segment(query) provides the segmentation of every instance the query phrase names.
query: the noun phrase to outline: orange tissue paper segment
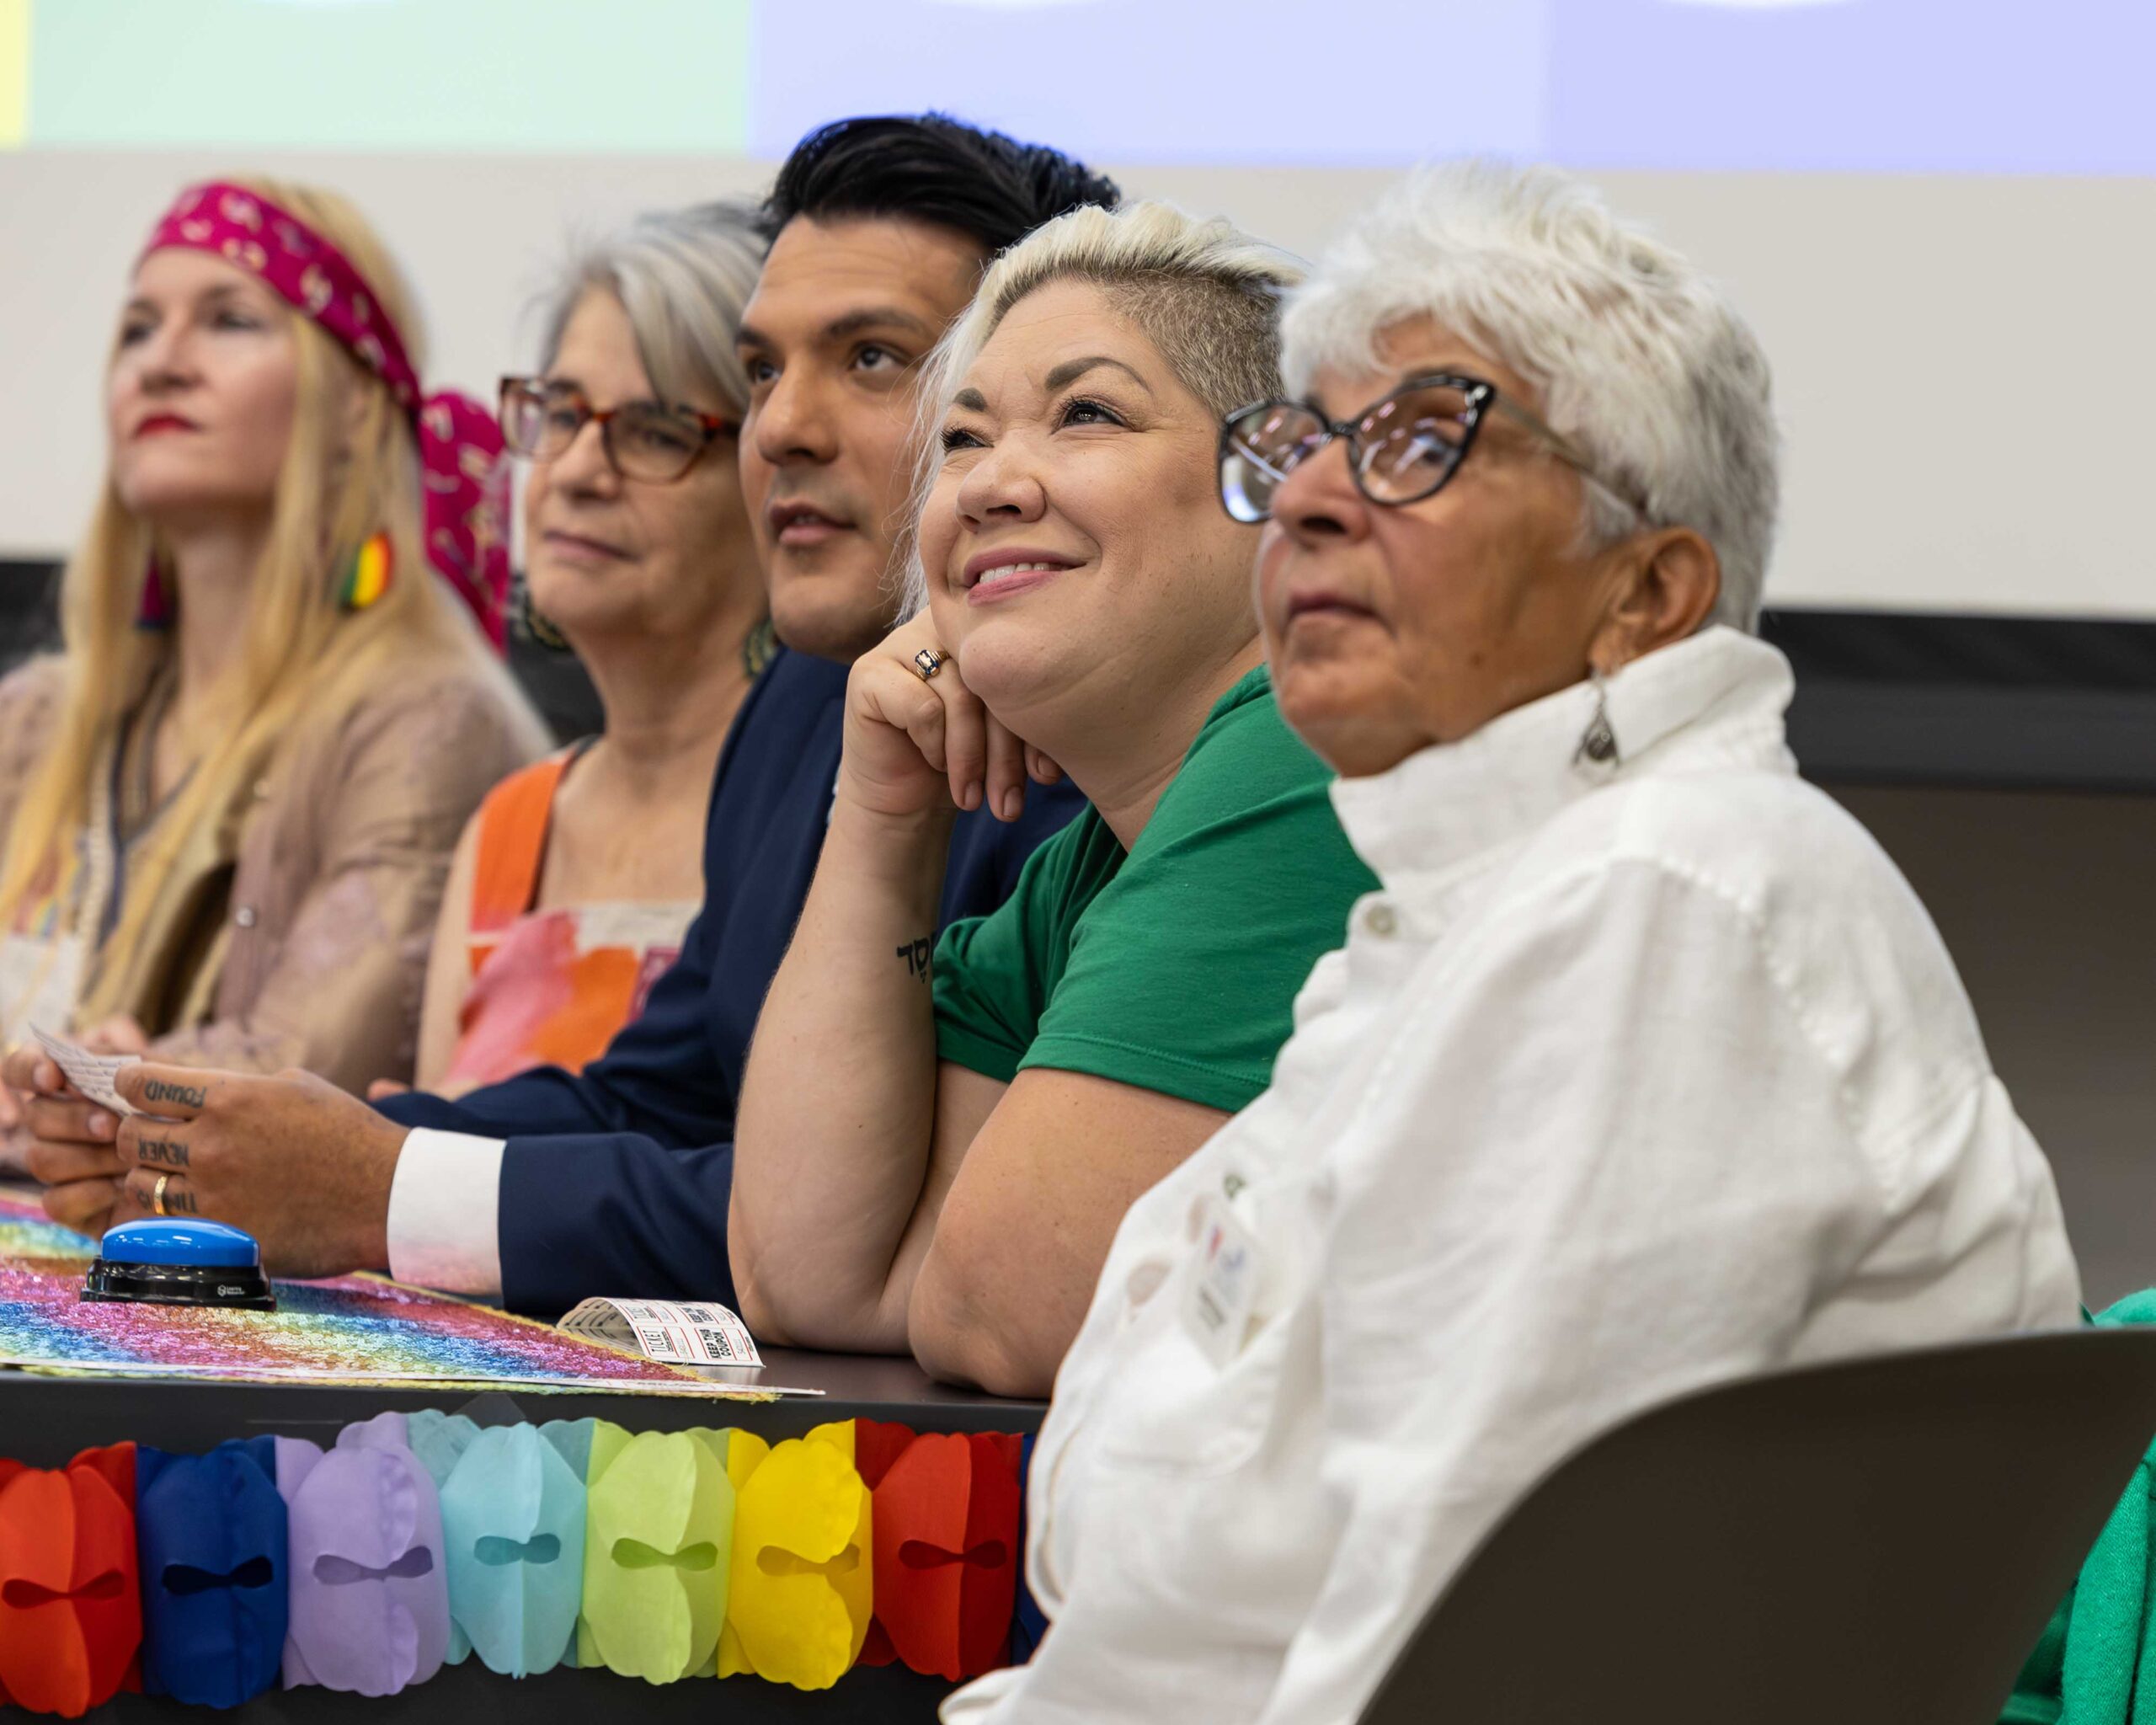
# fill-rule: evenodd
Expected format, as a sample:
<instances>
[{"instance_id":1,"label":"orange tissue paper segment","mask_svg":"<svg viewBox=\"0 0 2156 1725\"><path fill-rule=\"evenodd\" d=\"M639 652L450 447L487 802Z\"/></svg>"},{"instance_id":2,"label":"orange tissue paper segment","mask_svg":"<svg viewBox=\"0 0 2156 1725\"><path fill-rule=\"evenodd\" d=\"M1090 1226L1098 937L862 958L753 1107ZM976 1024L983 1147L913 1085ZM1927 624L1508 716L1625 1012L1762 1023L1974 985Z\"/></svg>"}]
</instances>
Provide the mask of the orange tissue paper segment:
<instances>
[{"instance_id":1,"label":"orange tissue paper segment","mask_svg":"<svg viewBox=\"0 0 2156 1725\"><path fill-rule=\"evenodd\" d=\"M136 1690L141 1629L134 1519L134 1445L125 1444L83 1452L62 1470L40 1470L0 1461L0 1704L76 1718L124 1689Z\"/></svg>"},{"instance_id":2,"label":"orange tissue paper segment","mask_svg":"<svg viewBox=\"0 0 2156 1725\"><path fill-rule=\"evenodd\" d=\"M737 1488L730 1591L718 1664L720 1676L746 1671L804 1690L828 1688L850 1669L860 1653L870 1617L874 1572L873 1499L854 1465L853 1422L819 1426L806 1437L767 1447L745 1433L734 1432L727 1464Z\"/></svg>"},{"instance_id":3,"label":"orange tissue paper segment","mask_svg":"<svg viewBox=\"0 0 2156 1725\"><path fill-rule=\"evenodd\" d=\"M957 1680L984 1674L1006 1661L1020 1551L1019 1439L1002 1434L923 1434L915 1437L881 1472L874 1493L875 1606L877 1621L899 1658L912 1669Z\"/></svg>"}]
</instances>

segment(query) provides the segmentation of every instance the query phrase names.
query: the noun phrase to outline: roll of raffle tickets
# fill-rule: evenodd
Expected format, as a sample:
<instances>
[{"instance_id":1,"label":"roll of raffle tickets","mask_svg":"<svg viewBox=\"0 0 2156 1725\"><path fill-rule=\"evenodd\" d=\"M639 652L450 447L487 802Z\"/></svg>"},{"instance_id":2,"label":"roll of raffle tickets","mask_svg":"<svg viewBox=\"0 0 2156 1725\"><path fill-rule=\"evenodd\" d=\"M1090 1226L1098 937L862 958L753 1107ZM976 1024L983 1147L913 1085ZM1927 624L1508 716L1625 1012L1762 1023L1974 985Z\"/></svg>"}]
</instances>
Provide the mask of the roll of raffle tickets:
<instances>
[{"instance_id":1,"label":"roll of raffle tickets","mask_svg":"<svg viewBox=\"0 0 2156 1725\"><path fill-rule=\"evenodd\" d=\"M584 1664L657 1683L749 1674L805 1690L828 1688L856 1664L899 1664L956 1682L1008 1659L1018 1594L1023 1442L1016 1434L930 1434L867 1419L834 1422L775 1445L739 1429L634 1434L604 1420L491 1426L432 1412L385 1415L344 1428L328 1452L303 1439L255 1437L188 1457L120 1443L49 1471L0 1460L0 1705L74 1717L122 1691L144 1690L207 1706L234 1706L281 1682L387 1697L470 1657L509 1677Z\"/></svg>"}]
</instances>

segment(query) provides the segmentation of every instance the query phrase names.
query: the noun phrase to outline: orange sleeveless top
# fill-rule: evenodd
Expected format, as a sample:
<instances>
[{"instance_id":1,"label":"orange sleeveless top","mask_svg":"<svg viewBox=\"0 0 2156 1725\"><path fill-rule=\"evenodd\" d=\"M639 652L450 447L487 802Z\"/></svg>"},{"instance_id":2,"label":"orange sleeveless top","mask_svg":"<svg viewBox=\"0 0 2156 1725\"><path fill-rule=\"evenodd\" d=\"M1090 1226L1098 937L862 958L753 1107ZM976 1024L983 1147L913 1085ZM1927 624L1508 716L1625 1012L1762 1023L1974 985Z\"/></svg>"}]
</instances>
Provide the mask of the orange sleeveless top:
<instances>
[{"instance_id":1,"label":"orange sleeveless top","mask_svg":"<svg viewBox=\"0 0 2156 1725\"><path fill-rule=\"evenodd\" d=\"M443 1083L460 1089L496 1082L535 1066L554 1064L575 1072L602 1053L616 1033L640 1012L652 985L677 955L696 904L616 901L536 910L556 791L580 750L571 749L518 772L497 786L480 808L467 941L471 980L460 1015L460 1039Z\"/></svg>"}]
</instances>

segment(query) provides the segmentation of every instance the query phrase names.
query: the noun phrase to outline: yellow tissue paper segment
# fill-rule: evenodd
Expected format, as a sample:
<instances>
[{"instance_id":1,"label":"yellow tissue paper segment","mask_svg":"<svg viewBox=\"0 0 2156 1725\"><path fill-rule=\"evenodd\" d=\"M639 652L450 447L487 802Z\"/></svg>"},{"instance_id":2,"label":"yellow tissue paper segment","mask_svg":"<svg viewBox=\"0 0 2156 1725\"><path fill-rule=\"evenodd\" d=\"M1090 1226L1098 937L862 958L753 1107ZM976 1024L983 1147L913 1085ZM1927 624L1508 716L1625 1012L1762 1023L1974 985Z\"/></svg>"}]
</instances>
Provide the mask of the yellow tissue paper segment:
<instances>
[{"instance_id":1,"label":"yellow tissue paper segment","mask_svg":"<svg viewBox=\"0 0 2156 1725\"><path fill-rule=\"evenodd\" d=\"M726 1452L728 1478L736 1493L737 1508L739 1493L761 1461L770 1454L771 1445L751 1433L736 1429L729 1433L729 1444ZM722 1631L716 1663L716 1674L721 1677L754 1673L754 1668L741 1648L739 1634L729 1614Z\"/></svg>"},{"instance_id":2,"label":"yellow tissue paper segment","mask_svg":"<svg viewBox=\"0 0 2156 1725\"><path fill-rule=\"evenodd\" d=\"M632 1436L611 1423L597 1423L590 1462L583 1606L578 1634L578 1661L659 1684L711 1672L728 1606L736 1502L728 1470L728 1431L647 1432Z\"/></svg>"},{"instance_id":3,"label":"yellow tissue paper segment","mask_svg":"<svg viewBox=\"0 0 2156 1725\"><path fill-rule=\"evenodd\" d=\"M805 1439L787 1440L759 1455L761 1443L735 1432L727 1461L736 1490L731 1589L718 1668L721 1676L744 1670L805 1690L829 1688L855 1663L865 1638L873 1606L873 1498L853 1466L853 1430L850 1421L819 1427Z\"/></svg>"},{"instance_id":4,"label":"yellow tissue paper segment","mask_svg":"<svg viewBox=\"0 0 2156 1725\"><path fill-rule=\"evenodd\" d=\"M728 1446L725 1451L728 1475L737 1494L771 1450L771 1445L753 1433L733 1429L728 1434Z\"/></svg>"}]
</instances>

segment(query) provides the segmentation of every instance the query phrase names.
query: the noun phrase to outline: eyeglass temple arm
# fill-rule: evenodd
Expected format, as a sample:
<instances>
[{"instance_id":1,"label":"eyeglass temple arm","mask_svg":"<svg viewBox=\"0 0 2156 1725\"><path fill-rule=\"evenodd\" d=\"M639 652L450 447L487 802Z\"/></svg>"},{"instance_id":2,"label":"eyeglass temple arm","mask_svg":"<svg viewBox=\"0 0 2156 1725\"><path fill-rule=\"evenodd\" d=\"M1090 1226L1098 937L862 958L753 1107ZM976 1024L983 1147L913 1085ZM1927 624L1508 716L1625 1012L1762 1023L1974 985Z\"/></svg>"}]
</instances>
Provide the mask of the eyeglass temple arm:
<instances>
[{"instance_id":1,"label":"eyeglass temple arm","mask_svg":"<svg viewBox=\"0 0 2156 1725\"><path fill-rule=\"evenodd\" d=\"M1502 395L1493 395L1489 404L1508 416L1534 434L1556 457L1641 520L1651 520L1648 510L1640 502L1600 473L1592 462L1564 436L1533 412Z\"/></svg>"}]
</instances>

